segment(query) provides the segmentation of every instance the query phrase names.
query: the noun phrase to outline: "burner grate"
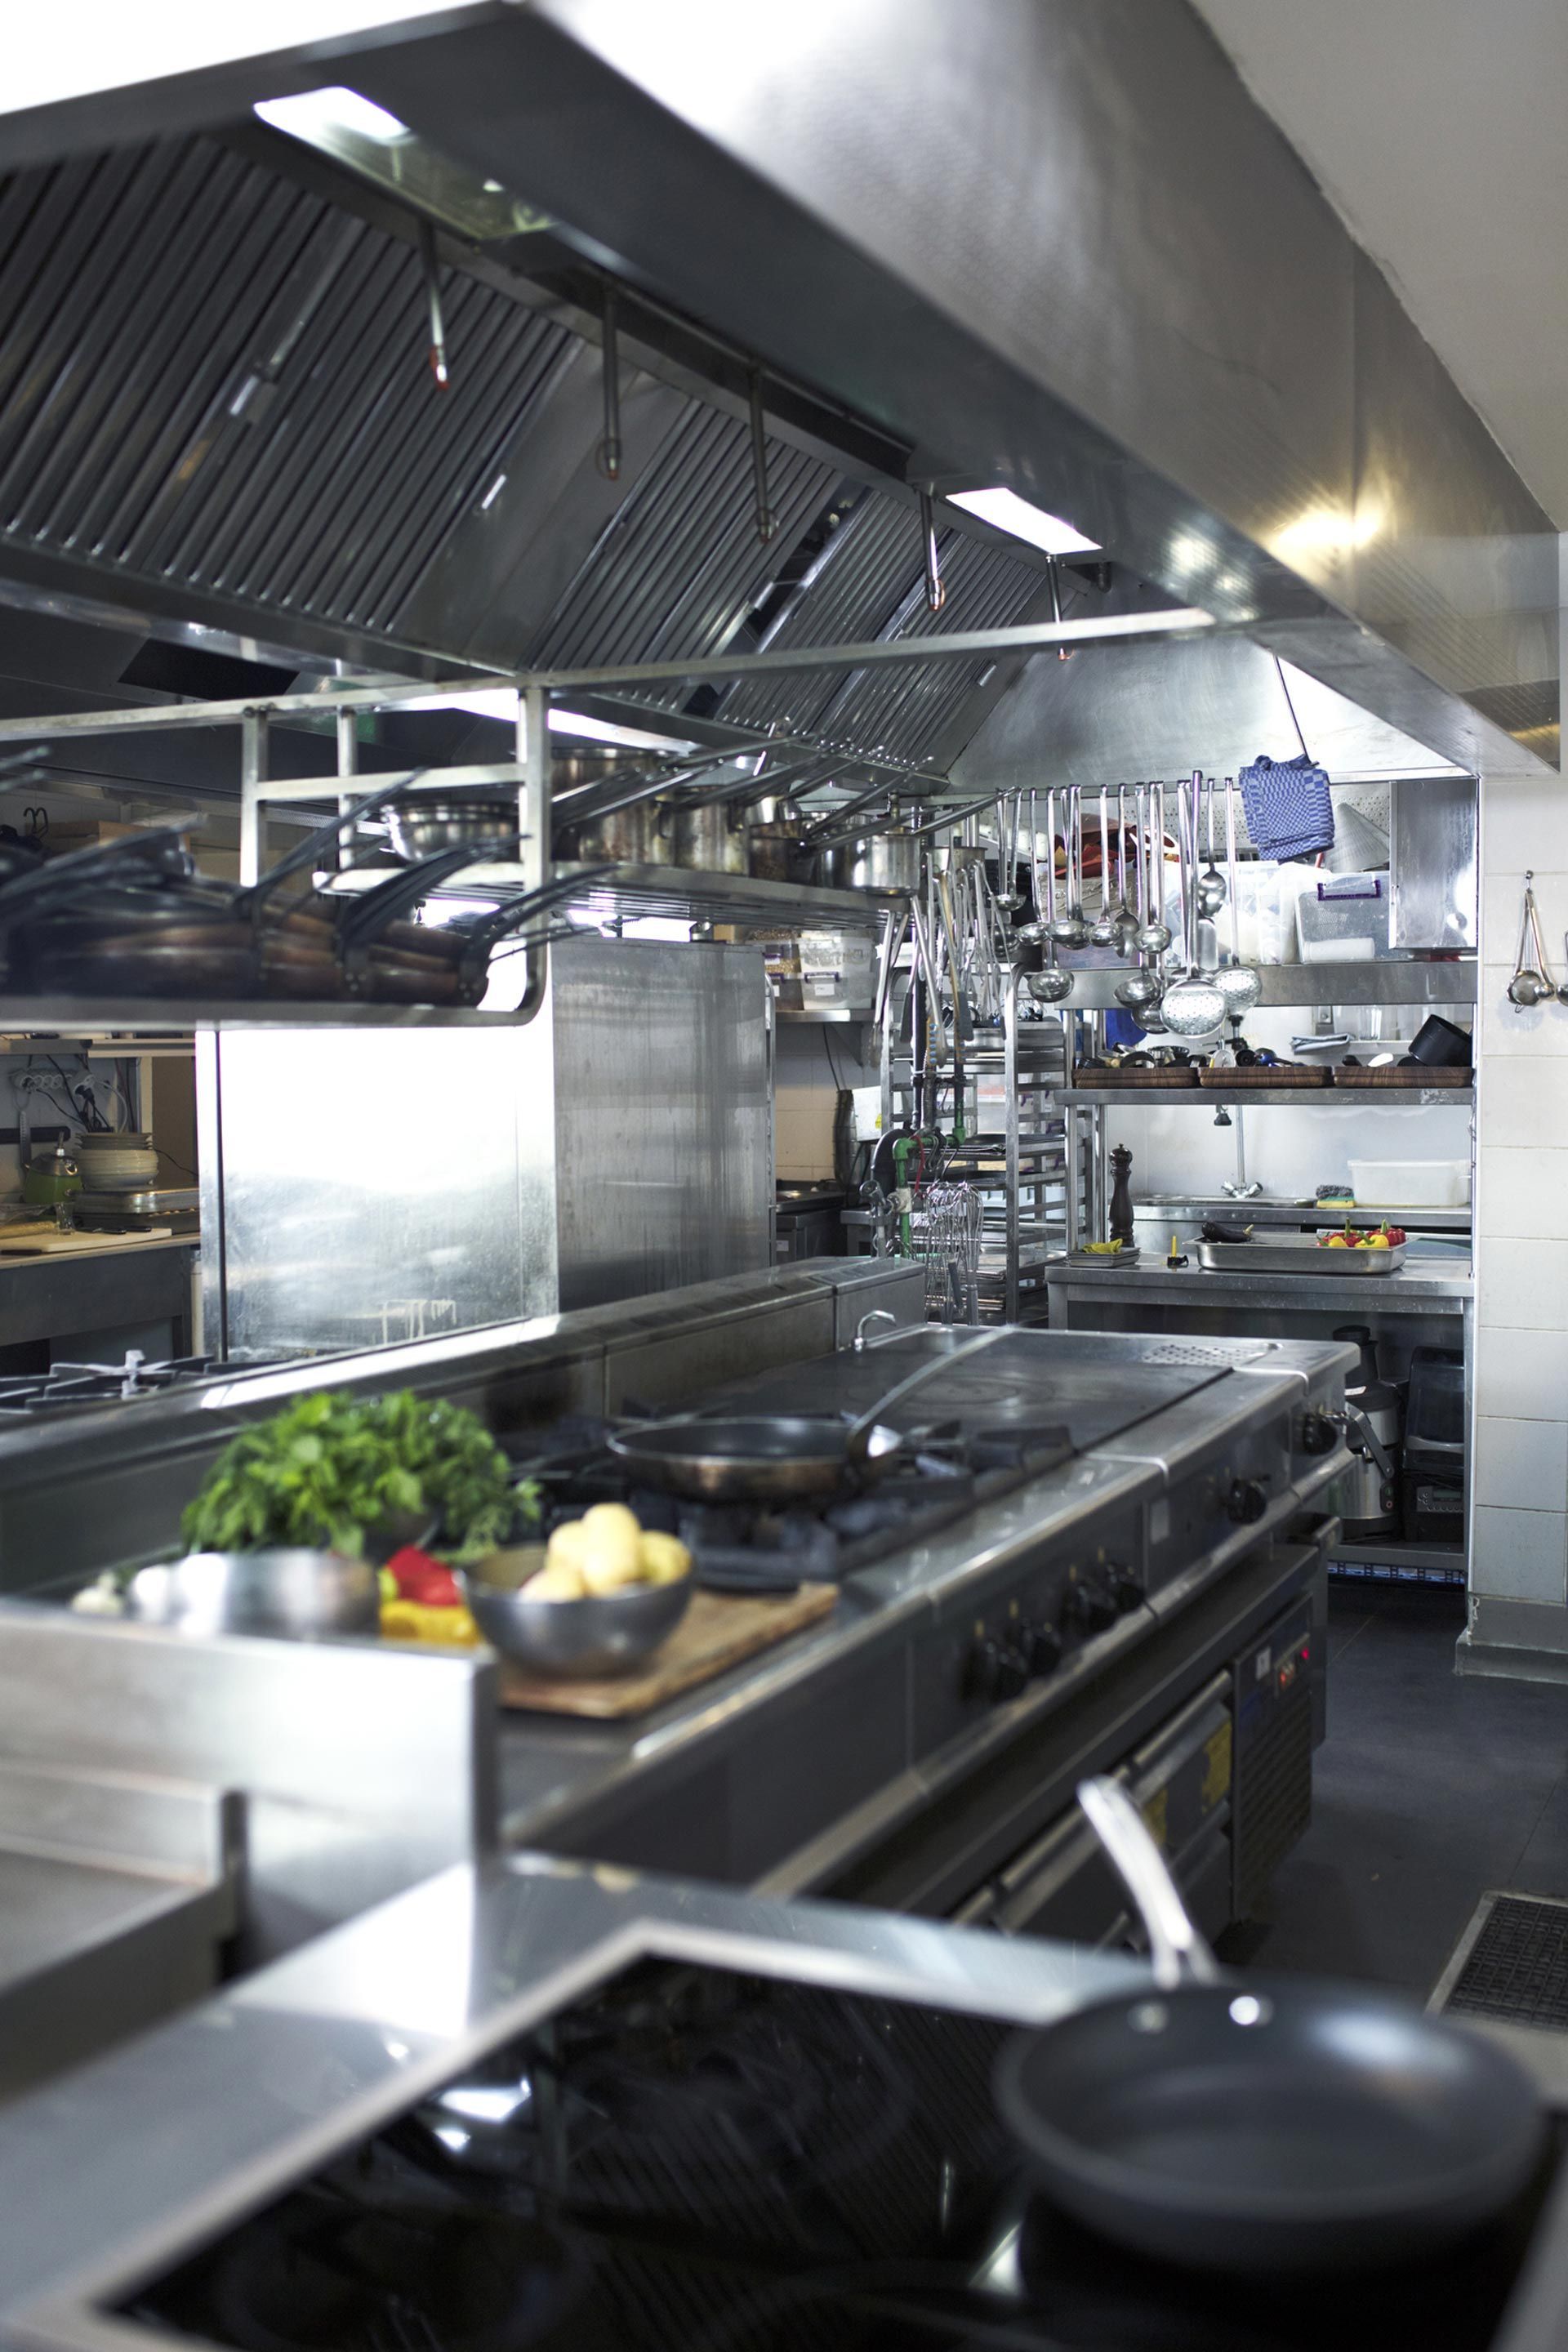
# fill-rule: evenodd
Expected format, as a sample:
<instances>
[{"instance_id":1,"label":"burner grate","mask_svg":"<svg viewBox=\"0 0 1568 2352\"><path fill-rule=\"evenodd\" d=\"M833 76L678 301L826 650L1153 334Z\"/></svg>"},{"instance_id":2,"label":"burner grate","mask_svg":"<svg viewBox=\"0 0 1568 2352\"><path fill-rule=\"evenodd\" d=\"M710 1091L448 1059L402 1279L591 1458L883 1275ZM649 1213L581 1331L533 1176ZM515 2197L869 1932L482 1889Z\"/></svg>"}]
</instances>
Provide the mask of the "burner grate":
<instances>
[{"instance_id":1,"label":"burner grate","mask_svg":"<svg viewBox=\"0 0 1568 2352\"><path fill-rule=\"evenodd\" d=\"M1430 2008L1446 2013L1488 2017L1515 2024L1561 2031L1568 2027L1568 1902L1490 1891L1477 1907L1432 1997Z\"/></svg>"}]
</instances>

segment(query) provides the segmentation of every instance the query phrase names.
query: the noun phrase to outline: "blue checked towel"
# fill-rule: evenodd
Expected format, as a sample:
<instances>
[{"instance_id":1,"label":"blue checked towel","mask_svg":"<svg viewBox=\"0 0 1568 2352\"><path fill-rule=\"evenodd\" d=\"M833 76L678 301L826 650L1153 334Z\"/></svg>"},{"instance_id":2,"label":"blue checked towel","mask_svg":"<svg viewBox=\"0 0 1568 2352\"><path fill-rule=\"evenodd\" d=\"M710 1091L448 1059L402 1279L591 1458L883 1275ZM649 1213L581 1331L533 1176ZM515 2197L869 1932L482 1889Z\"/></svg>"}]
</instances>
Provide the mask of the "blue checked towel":
<instances>
[{"instance_id":1,"label":"blue checked towel","mask_svg":"<svg viewBox=\"0 0 1568 2352\"><path fill-rule=\"evenodd\" d=\"M1264 755L1240 772L1239 780L1248 835L1259 855L1280 862L1314 855L1331 846L1335 836L1328 775L1304 752L1290 761L1273 761Z\"/></svg>"}]
</instances>

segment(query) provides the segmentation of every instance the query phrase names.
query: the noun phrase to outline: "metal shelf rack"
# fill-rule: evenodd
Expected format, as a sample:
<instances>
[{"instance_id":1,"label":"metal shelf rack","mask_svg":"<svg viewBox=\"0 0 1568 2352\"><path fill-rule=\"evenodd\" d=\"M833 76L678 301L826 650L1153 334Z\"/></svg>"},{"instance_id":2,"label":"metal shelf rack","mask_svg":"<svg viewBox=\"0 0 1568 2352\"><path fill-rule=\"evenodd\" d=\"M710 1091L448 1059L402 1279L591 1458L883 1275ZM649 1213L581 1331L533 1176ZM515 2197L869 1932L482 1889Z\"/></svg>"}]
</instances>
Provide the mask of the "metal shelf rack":
<instances>
[{"instance_id":1,"label":"metal shelf rack","mask_svg":"<svg viewBox=\"0 0 1568 2352\"><path fill-rule=\"evenodd\" d=\"M979 1033L964 1041L964 1142L944 1156L943 1175L971 1184L981 1198L982 1216L978 1297L982 1321L1043 1321L1048 1306L1046 1262L1064 1247L1069 1202L1075 1189L1068 1176L1064 1123L1055 1102L1067 1065L1066 1025L1060 1017L1031 1023L1019 1021L1017 973L1006 991L1002 1030ZM900 1053L890 1044L898 1023L891 1008L883 1035L883 1129L913 1124L913 1076L907 1051ZM939 1086L952 1089L951 1059L935 1070ZM1092 1180L1087 1163L1079 1170L1079 1191Z\"/></svg>"}]
</instances>

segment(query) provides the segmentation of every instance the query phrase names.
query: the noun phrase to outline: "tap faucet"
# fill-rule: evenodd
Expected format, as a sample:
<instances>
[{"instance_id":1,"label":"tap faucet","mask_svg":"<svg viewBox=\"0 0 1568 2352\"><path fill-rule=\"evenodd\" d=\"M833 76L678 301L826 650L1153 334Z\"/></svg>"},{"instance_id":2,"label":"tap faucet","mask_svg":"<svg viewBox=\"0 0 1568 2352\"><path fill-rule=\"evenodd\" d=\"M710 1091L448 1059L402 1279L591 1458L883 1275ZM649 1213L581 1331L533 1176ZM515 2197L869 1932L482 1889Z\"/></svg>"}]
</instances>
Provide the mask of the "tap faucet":
<instances>
[{"instance_id":1,"label":"tap faucet","mask_svg":"<svg viewBox=\"0 0 1568 2352\"><path fill-rule=\"evenodd\" d=\"M865 1353L868 1344L866 1336L868 1326L883 1320L896 1326L898 1319L894 1313L886 1309L873 1309L861 1316L857 1324L852 1350L857 1353Z\"/></svg>"}]
</instances>

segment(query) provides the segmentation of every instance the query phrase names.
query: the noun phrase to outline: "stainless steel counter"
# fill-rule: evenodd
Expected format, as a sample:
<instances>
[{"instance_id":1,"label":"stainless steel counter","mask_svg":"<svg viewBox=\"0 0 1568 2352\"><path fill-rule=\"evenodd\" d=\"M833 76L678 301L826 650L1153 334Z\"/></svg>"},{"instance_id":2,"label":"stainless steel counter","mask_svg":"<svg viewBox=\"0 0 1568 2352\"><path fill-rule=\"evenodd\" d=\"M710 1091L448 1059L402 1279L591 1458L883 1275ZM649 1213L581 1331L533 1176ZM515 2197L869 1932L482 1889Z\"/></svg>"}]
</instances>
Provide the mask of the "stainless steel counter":
<instances>
[{"instance_id":1,"label":"stainless steel counter","mask_svg":"<svg viewBox=\"0 0 1568 2352\"><path fill-rule=\"evenodd\" d=\"M500 1435L572 1414L617 1412L628 1398L675 1407L700 1388L767 1361L786 1362L846 1346L869 1307L887 1307L902 1325L924 1321L924 1273L919 1263L843 1259L714 1280L641 1299L362 1351L234 1369L136 1402L0 1424L0 1591L66 1591L103 1567L165 1557L177 1538L180 1515L220 1447L243 1426L317 1389L373 1392L405 1387L477 1408ZM169 1252L132 1265L138 1280L175 1262ZM92 1277L73 1259L67 1279L90 1290ZM45 1286L38 1272L14 1287Z\"/></svg>"},{"instance_id":2,"label":"stainless steel counter","mask_svg":"<svg viewBox=\"0 0 1568 2352\"><path fill-rule=\"evenodd\" d=\"M1475 1291L1472 1274L1411 1261L1386 1276L1365 1277L1279 1274L1258 1276L1240 1272L1212 1272L1194 1265L1170 1271L1155 1257L1124 1270L1069 1265L1064 1259L1047 1261L1043 1273L1055 1302L1102 1301L1179 1303L1200 1308L1213 1299L1262 1313L1390 1314L1455 1318L1462 1316Z\"/></svg>"},{"instance_id":3,"label":"stainless steel counter","mask_svg":"<svg viewBox=\"0 0 1568 2352\"><path fill-rule=\"evenodd\" d=\"M1154 1194L1134 1201L1135 1216L1152 1218L1168 1215L1179 1221L1214 1218L1226 1222L1284 1227L1294 1230L1332 1229L1344 1226L1374 1227L1385 1222L1402 1223L1411 1232L1470 1233L1473 1220L1473 1206L1390 1209L1378 1206L1327 1207L1312 1200L1289 1200L1259 1197L1239 1200L1228 1195Z\"/></svg>"},{"instance_id":4,"label":"stainless steel counter","mask_svg":"<svg viewBox=\"0 0 1568 2352\"><path fill-rule=\"evenodd\" d=\"M1213 1346L1213 1361L1234 1373L843 1580L835 1614L784 1645L626 1725L604 1725L512 1713L500 1741L503 1840L795 1891L828 1885L858 1848L868 1850L994 1756L1039 1735L1106 1677L1136 1679L1142 1654L1188 1642L1172 1622L1237 1568L1237 1608L1252 1590L1239 1565L1312 1508L1345 1458L1293 1452L1308 1399L1336 1402L1353 1352L1339 1344L1277 1342ZM1043 1592L1080 1556L1130 1562L1146 1598L1006 1705L960 1696L976 1628L1002 1624L1037 1588ZM1267 1460L1273 1486L1259 1517L1239 1525L1226 1516L1230 1484ZM1069 1381L1072 1342L1026 1331L1011 1341ZM1151 1343L1119 1336L1084 1342L1085 1361L1149 1362ZM1273 1592L1277 1570L1257 1572L1258 1596ZM960 1400L942 1391L942 1411L958 1411ZM1020 1400L1029 1397L1027 1368L1018 1373Z\"/></svg>"},{"instance_id":5,"label":"stainless steel counter","mask_svg":"<svg viewBox=\"0 0 1568 2352\"><path fill-rule=\"evenodd\" d=\"M130 1238L115 1245L29 1258L0 1258L0 1348L148 1327L169 1327L170 1339L158 1351L173 1355L189 1352L193 1315L193 1274L199 1250L189 1235L162 1241ZM35 1424L29 1433L36 1442L39 1433Z\"/></svg>"},{"instance_id":6,"label":"stainless steel counter","mask_svg":"<svg viewBox=\"0 0 1568 2352\"><path fill-rule=\"evenodd\" d=\"M159 2338L103 2315L135 2283L448 2080L460 2067L646 1955L660 1955L1038 2024L1148 1977L1142 1963L1077 1947L983 1934L837 1906L788 1905L673 1880L518 1858L510 1864L447 1872L0 2117L0 2340L14 2352L149 2352ZM1558 2187L1537 2237L1533 2261L1494 2352L1554 2352L1568 2336L1568 2196ZM1568 2096L1562 2038L1520 2037L1545 2098L1561 2106Z\"/></svg>"},{"instance_id":7,"label":"stainless steel counter","mask_svg":"<svg viewBox=\"0 0 1568 2352\"><path fill-rule=\"evenodd\" d=\"M1145 1974L1140 1963L1064 1946L1005 1940L843 1906L790 1906L697 1885L520 1857L509 1866L449 1870L45 2094L0 2115L0 2337L7 2346L109 2343L111 2332L85 2308L98 2286L316 2160L327 2141L348 2140L447 2076L468 2052L513 2032L647 1951L683 1952L712 1961L1039 2022Z\"/></svg>"}]
</instances>

